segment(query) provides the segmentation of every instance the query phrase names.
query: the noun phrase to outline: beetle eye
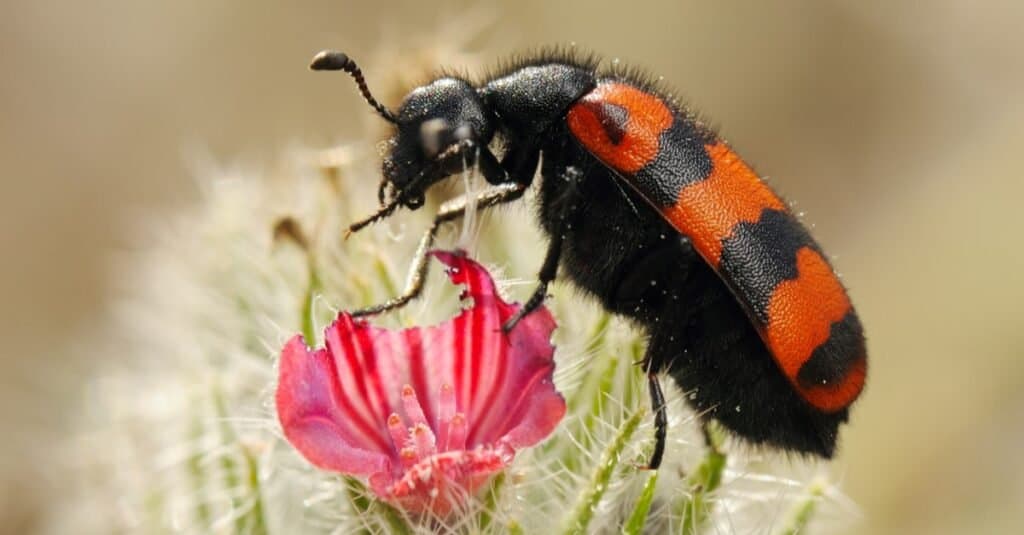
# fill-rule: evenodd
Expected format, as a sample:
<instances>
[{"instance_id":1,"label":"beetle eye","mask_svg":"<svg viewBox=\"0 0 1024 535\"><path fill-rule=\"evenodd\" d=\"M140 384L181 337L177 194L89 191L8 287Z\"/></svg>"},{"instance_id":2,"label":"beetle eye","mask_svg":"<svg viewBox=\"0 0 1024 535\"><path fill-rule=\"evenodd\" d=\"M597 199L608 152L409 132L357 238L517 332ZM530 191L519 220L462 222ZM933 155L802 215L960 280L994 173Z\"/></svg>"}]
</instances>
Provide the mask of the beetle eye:
<instances>
[{"instance_id":1,"label":"beetle eye","mask_svg":"<svg viewBox=\"0 0 1024 535\"><path fill-rule=\"evenodd\" d=\"M420 144L424 153L427 158L434 158L442 149L444 133L448 128L448 124L446 120L441 118L435 118L423 122L420 126Z\"/></svg>"}]
</instances>

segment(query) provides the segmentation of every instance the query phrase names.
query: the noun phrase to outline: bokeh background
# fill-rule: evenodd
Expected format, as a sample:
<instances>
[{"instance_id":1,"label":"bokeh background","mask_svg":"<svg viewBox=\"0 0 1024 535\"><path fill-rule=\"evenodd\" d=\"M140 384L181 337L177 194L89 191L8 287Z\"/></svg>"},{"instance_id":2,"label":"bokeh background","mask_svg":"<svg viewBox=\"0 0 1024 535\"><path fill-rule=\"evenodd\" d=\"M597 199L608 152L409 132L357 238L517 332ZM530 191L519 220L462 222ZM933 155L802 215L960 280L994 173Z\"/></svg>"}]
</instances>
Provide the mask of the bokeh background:
<instances>
[{"instance_id":1,"label":"bokeh background","mask_svg":"<svg viewBox=\"0 0 1024 535\"><path fill-rule=\"evenodd\" d=\"M571 42L641 66L663 77L717 124L725 136L802 211L844 275L869 332L872 370L868 390L855 410L836 465L845 489L863 512L856 533L1011 533L1024 527L1024 314L1024 253L1021 246L1024 188L1024 36L1024 5L1018 2L789 0L784 2L680 1L307 2L301 5L251 0L189 1L153 3L109 0L88 3L8 0L0 4L0 337L0 531L31 533L60 497L60 478L45 460L27 454L59 443L73 422L77 388L105 355L91 350L126 265L118 258L142 246L143 229L198 197L194 166L203 158L245 166L265 166L293 146L322 147L363 137L373 119L347 80L306 71L309 56L324 47L343 48L361 61L372 85L408 68L390 58L454 44L487 63L536 45Z\"/></svg>"}]
</instances>

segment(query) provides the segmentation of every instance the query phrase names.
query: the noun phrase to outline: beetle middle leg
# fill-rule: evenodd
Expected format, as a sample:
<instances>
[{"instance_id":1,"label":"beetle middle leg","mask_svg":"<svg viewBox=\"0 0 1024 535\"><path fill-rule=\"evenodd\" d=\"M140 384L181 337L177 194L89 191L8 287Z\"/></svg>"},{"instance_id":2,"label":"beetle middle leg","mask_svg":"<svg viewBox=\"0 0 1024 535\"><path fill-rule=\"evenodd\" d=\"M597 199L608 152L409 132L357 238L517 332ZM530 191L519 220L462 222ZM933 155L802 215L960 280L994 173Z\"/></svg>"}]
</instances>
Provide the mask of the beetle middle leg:
<instances>
[{"instance_id":1,"label":"beetle middle leg","mask_svg":"<svg viewBox=\"0 0 1024 535\"><path fill-rule=\"evenodd\" d=\"M578 209L579 193L575 186L566 199L567 205L559 217L555 230L551 233L551 237L545 257L538 275L538 284L532 294L517 312L503 324L502 329L506 332L511 331L518 322L541 306L547 295L548 286L555 280L561 255L565 232L569 223ZM567 167L563 173L564 180L576 182L582 179L582 172L574 167Z\"/></svg>"}]
</instances>

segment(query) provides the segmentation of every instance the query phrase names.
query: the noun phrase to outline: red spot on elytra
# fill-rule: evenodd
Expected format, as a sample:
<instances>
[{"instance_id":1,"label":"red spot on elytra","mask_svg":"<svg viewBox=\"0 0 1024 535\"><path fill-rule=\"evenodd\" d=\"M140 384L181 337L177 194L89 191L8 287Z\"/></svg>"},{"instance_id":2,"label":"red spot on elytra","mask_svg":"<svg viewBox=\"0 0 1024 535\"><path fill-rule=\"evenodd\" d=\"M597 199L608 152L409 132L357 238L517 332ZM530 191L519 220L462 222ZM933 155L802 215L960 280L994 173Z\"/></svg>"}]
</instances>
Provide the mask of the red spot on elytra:
<instances>
[{"instance_id":1,"label":"red spot on elytra","mask_svg":"<svg viewBox=\"0 0 1024 535\"><path fill-rule=\"evenodd\" d=\"M659 139L662 133L672 125L673 115L667 105L658 97L626 84L618 83L603 83L582 98L568 111L567 120L570 131L587 149L605 164L622 173L634 174L656 158L660 149ZM611 124L623 119L608 117L604 110L609 104L625 111L625 124Z\"/></svg>"}]
</instances>

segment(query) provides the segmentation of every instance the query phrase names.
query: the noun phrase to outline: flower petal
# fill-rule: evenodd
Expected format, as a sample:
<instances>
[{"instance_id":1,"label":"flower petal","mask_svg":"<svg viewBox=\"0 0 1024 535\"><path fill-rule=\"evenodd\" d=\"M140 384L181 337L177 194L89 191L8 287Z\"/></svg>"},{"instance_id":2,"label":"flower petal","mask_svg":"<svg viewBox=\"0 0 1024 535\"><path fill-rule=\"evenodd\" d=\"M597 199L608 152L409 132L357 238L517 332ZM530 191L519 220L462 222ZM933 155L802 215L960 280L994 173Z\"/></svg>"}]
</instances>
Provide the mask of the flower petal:
<instances>
[{"instance_id":1,"label":"flower petal","mask_svg":"<svg viewBox=\"0 0 1024 535\"><path fill-rule=\"evenodd\" d=\"M556 323L544 306L522 319L509 334L501 326L521 308L503 301L485 268L459 253L432 252L448 269L450 280L465 287L461 297L474 302L452 319L432 327L391 330L374 327L343 312L325 331L326 349L311 352L298 335L282 351L277 399L279 418L287 438L309 461L322 468L368 477L370 486L378 495L412 511L430 510L442 515L512 461L515 448L532 445L549 434L565 414L565 402L552 383L554 349L549 340Z\"/></svg>"},{"instance_id":2,"label":"flower petal","mask_svg":"<svg viewBox=\"0 0 1024 535\"><path fill-rule=\"evenodd\" d=\"M543 305L522 319L507 336L501 326L522 307L518 304L509 304L501 299L488 272L477 263L464 256L446 252L432 252L434 256L450 267L448 273L454 283L466 285L465 297L472 297L474 304L451 321L438 327L459 333L450 352L457 359L453 364L455 385L460 410L467 414L470 434L466 446L470 448L482 444L493 444L515 429L513 447L532 445L548 435L565 414L565 403L552 382L554 349L549 340L556 325L549 311ZM470 362L470 366L459 366L458 357Z\"/></svg>"},{"instance_id":3,"label":"flower petal","mask_svg":"<svg viewBox=\"0 0 1024 535\"><path fill-rule=\"evenodd\" d=\"M378 439L377 422L365 420L365 415L354 414L342 396L333 359L323 350L310 352L301 336L297 335L290 340L283 349L279 365L279 380L276 396L278 417L286 437L309 461L320 468L357 475L367 475L388 470L390 463L389 456Z\"/></svg>"}]
</instances>

